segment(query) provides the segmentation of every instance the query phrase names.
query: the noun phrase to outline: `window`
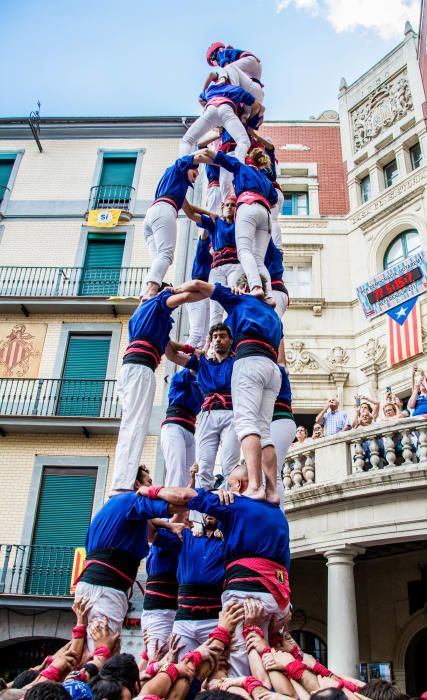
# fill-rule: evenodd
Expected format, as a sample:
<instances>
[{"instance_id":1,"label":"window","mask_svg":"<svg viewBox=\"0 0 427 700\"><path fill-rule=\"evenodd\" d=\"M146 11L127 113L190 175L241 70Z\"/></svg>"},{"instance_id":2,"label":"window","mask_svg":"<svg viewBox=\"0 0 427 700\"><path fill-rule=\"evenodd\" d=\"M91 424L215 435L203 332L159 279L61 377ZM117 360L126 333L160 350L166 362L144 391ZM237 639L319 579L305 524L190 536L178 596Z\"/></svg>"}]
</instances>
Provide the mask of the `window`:
<instances>
[{"instance_id":1,"label":"window","mask_svg":"<svg viewBox=\"0 0 427 700\"><path fill-rule=\"evenodd\" d=\"M419 141L409 149L412 170L418 169L422 163L422 154L421 147Z\"/></svg>"},{"instance_id":2,"label":"window","mask_svg":"<svg viewBox=\"0 0 427 700\"><path fill-rule=\"evenodd\" d=\"M107 234L89 233L84 264L80 281L79 296L109 296L117 294L120 280L120 273L122 262L126 234Z\"/></svg>"},{"instance_id":3,"label":"window","mask_svg":"<svg viewBox=\"0 0 427 700\"><path fill-rule=\"evenodd\" d=\"M57 410L57 415L64 416L101 416L101 411L103 394L111 340L111 335L89 335L69 334L68 344L60 388Z\"/></svg>"},{"instance_id":4,"label":"window","mask_svg":"<svg viewBox=\"0 0 427 700\"><path fill-rule=\"evenodd\" d=\"M0 154L0 203L4 198L5 194L7 191L10 177L16 158L16 154Z\"/></svg>"},{"instance_id":5,"label":"window","mask_svg":"<svg viewBox=\"0 0 427 700\"><path fill-rule=\"evenodd\" d=\"M398 171L396 159L384 166L384 175L385 187L387 188L393 185L399 174Z\"/></svg>"},{"instance_id":6,"label":"window","mask_svg":"<svg viewBox=\"0 0 427 700\"><path fill-rule=\"evenodd\" d=\"M421 250L421 243L418 231L414 229L410 229L403 232L396 237L388 247L384 256L383 265L384 263L384 270L402 261L409 256Z\"/></svg>"},{"instance_id":7,"label":"window","mask_svg":"<svg viewBox=\"0 0 427 700\"><path fill-rule=\"evenodd\" d=\"M86 531L90 521L94 496L97 472L97 468L82 468L78 467L69 469L44 467L39 499L26 582L26 592L36 595L69 595L70 583L75 547L84 546ZM66 517L66 513L72 513L72 517Z\"/></svg>"},{"instance_id":8,"label":"window","mask_svg":"<svg viewBox=\"0 0 427 700\"><path fill-rule=\"evenodd\" d=\"M363 203L367 202L370 198L371 194L371 188L370 177L368 174L367 176L361 179L360 182L361 201Z\"/></svg>"},{"instance_id":9,"label":"window","mask_svg":"<svg viewBox=\"0 0 427 700\"><path fill-rule=\"evenodd\" d=\"M300 648L306 653L316 657L323 665L327 665L327 651L326 644L317 636L310 632L302 630L292 630L292 636Z\"/></svg>"},{"instance_id":10,"label":"window","mask_svg":"<svg viewBox=\"0 0 427 700\"><path fill-rule=\"evenodd\" d=\"M284 201L281 213L286 216L307 216L309 212L308 196L307 192L284 192Z\"/></svg>"},{"instance_id":11,"label":"window","mask_svg":"<svg viewBox=\"0 0 427 700\"><path fill-rule=\"evenodd\" d=\"M312 296L312 271L310 263L285 264L285 283L288 289L291 298L296 297L308 298Z\"/></svg>"},{"instance_id":12,"label":"window","mask_svg":"<svg viewBox=\"0 0 427 700\"><path fill-rule=\"evenodd\" d=\"M104 153L99 185L96 190L97 194L94 208L118 208L127 209L132 195L132 187L137 157L137 152L121 153Z\"/></svg>"}]
</instances>

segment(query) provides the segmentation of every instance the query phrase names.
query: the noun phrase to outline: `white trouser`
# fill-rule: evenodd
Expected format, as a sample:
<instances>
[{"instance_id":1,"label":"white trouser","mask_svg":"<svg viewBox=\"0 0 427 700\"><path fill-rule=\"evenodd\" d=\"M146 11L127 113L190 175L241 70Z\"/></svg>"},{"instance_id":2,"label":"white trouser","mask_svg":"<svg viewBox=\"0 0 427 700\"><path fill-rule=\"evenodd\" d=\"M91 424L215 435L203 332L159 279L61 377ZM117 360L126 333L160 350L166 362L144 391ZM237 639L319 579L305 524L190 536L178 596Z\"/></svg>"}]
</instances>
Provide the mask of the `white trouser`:
<instances>
[{"instance_id":1,"label":"white trouser","mask_svg":"<svg viewBox=\"0 0 427 700\"><path fill-rule=\"evenodd\" d=\"M208 636L218 625L218 618L214 619L200 620L176 620L173 625L172 633L180 635L180 645L184 645L182 649L179 653L179 661L181 661L182 657L189 651L196 649L200 645L204 643L208 640Z\"/></svg>"},{"instance_id":2,"label":"white trouser","mask_svg":"<svg viewBox=\"0 0 427 700\"><path fill-rule=\"evenodd\" d=\"M235 428L240 441L248 435L259 435L262 448L273 444L270 429L275 401L281 386L281 375L276 363L266 357L260 356L252 356L238 359L233 366L232 379L231 383Z\"/></svg>"},{"instance_id":3,"label":"white trouser","mask_svg":"<svg viewBox=\"0 0 427 700\"><path fill-rule=\"evenodd\" d=\"M284 611L280 609L275 599L270 593L254 591L254 592L231 590L225 590L221 596L222 607L234 600L244 600L250 597L262 602L264 607L263 621L260 626L264 633L266 639L268 640L268 628L274 614L280 619L285 617L289 611L289 606ZM235 630L233 644L230 650L229 664L230 666L228 675L232 677L245 676L250 675L250 671L248 657L246 650L246 644L243 635L243 622L239 622Z\"/></svg>"},{"instance_id":4,"label":"white trouser","mask_svg":"<svg viewBox=\"0 0 427 700\"><path fill-rule=\"evenodd\" d=\"M120 428L116 448L114 469L111 490L132 490L140 463L145 437L147 433L151 416L156 386L155 374L148 366L130 363L122 365L119 375L117 387L118 395L122 405L122 414Z\"/></svg>"},{"instance_id":5,"label":"white trouser","mask_svg":"<svg viewBox=\"0 0 427 700\"><path fill-rule=\"evenodd\" d=\"M190 302L185 305L188 314L189 324L189 335L187 343L193 347L197 348L204 347L206 341L206 337L209 331L210 317L210 299L204 299L197 302Z\"/></svg>"},{"instance_id":6,"label":"white trouser","mask_svg":"<svg viewBox=\"0 0 427 700\"><path fill-rule=\"evenodd\" d=\"M194 122L184 135L180 144L180 156L186 155L194 152L197 148L197 144L201 137L213 128L222 126L233 138L236 142L235 156L243 163L250 145L250 140L244 127L232 108L229 104L225 103L217 107L213 105L208 105L201 116Z\"/></svg>"},{"instance_id":7,"label":"white trouser","mask_svg":"<svg viewBox=\"0 0 427 700\"><path fill-rule=\"evenodd\" d=\"M168 270L173 261L176 243L177 229L177 214L175 208L171 204L161 201L149 207L145 218L144 227L144 236L148 246L151 258L151 267L146 277L146 282L154 282L161 285Z\"/></svg>"},{"instance_id":8,"label":"white trouser","mask_svg":"<svg viewBox=\"0 0 427 700\"><path fill-rule=\"evenodd\" d=\"M187 487L190 479L190 468L195 460L195 442L194 435L188 430L180 425L172 423L167 423L161 427L160 440L165 463L165 473L164 486L168 486Z\"/></svg>"},{"instance_id":9,"label":"white trouser","mask_svg":"<svg viewBox=\"0 0 427 700\"><path fill-rule=\"evenodd\" d=\"M219 186L207 187L206 204L206 208L211 212L220 215L221 213L221 202L223 201L221 197L221 191Z\"/></svg>"},{"instance_id":10,"label":"white trouser","mask_svg":"<svg viewBox=\"0 0 427 700\"><path fill-rule=\"evenodd\" d=\"M233 62L235 63L227 65L224 71L227 74L231 84L238 85L251 94L256 100L262 104L264 100L264 91L260 84L252 80L252 77L239 65L240 61ZM260 79L258 76L254 75L255 78ZM244 61L247 59L239 59Z\"/></svg>"},{"instance_id":11,"label":"white trouser","mask_svg":"<svg viewBox=\"0 0 427 700\"><path fill-rule=\"evenodd\" d=\"M283 419L272 421L271 426L271 435L275 448L277 459L277 467L278 471L277 478L277 490L279 494L281 507L284 507L285 498L283 481L281 475L286 455L290 446L295 438L296 430L296 425L294 420L287 418L283 418Z\"/></svg>"},{"instance_id":12,"label":"white trouser","mask_svg":"<svg viewBox=\"0 0 427 700\"><path fill-rule=\"evenodd\" d=\"M281 251L283 246L282 239L281 229L279 224L278 217L281 212L284 200L284 196L282 190L275 189L278 194L278 201L271 210L271 233L273 242Z\"/></svg>"},{"instance_id":13,"label":"white trouser","mask_svg":"<svg viewBox=\"0 0 427 700\"><path fill-rule=\"evenodd\" d=\"M199 471L196 477L198 487L211 490L215 482L213 473L218 449L221 445L221 459L222 473L227 481L230 472L239 464L240 454L240 444L235 431L233 419L233 411L227 410L214 410L210 411L202 411L199 415L196 431L196 458L199 465Z\"/></svg>"},{"instance_id":14,"label":"white trouser","mask_svg":"<svg viewBox=\"0 0 427 700\"><path fill-rule=\"evenodd\" d=\"M224 286L232 288L236 286L236 282L243 271L241 264L228 263L227 264L212 268L209 277L209 283L214 284L218 282ZM210 300L210 327L217 323L222 322L224 311L223 307L217 302L213 300Z\"/></svg>"},{"instance_id":15,"label":"white trouser","mask_svg":"<svg viewBox=\"0 0 427 700\"><path fill-rule=\"evenodd\" d=\"M94 585L81 581L76 585L75 598L76 600L83 597L87 597L91 604L88 616L88 627L93 620L107 618L109 628L112 633L120 632L128 609L128 599L126 594L122 591L109 587ZM86 641L89 651L93 652L95 648L95 643L92 638L88 634Z\"/></svg>"},{"instance_id":16,"label":"white trouser","mask_svg":"<svg viewBox=\"0 0 427 700\"><path fill-rule=\"evenodd\" d=\"M143 610L141 616L141 630L142 636L146 630L149 638L147 652L150 659L153 659L156 648L156 642L158 639L159 647L166 643L171 634L176 612L176 610L162 609L155 609L153 610Z\"/></svg>"},{"instance_id":17,"label":"white trouser","mask_svg":"<svg viewBox=\"0 0 427 700\"><path fill-rule=\"evenodd\" d=\"M286 310L288 306L289 300L288 295L284 292L276 290L275 291L273 287L272 294L273 298L276 304L275 310L278 315L280 319L282 319Z\"/></svg>"},{"instance_id":18,"label":"white trouser","mask_svg":"<svg viewBox=\"0 0 427 700\"><path fill-rule=\"evenodd\" d=\"M270 215L266 207L258 203L242 204L238 207L235 226L235 236L239 260L247 277L250 290L257 286L262 288L261 275L266 278L267 284L266 297L271 297L271 279L264 262L267 249L270 239Z\"/></svg>"}]
</instances>

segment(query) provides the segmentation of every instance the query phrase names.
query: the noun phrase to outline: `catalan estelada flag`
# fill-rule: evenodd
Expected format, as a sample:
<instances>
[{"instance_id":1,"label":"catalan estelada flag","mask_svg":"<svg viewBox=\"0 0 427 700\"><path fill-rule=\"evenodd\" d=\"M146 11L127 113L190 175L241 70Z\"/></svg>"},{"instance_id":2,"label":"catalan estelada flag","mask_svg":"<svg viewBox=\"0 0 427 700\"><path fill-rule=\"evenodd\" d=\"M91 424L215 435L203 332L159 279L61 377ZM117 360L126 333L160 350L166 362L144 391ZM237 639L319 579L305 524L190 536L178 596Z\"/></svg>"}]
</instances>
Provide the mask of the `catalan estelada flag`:
<instances>
[{"instance_id":1,"label":"catalan estelada flag","mask_svg":"<svg viewBox=\"0 0 427 700\"><path fill-rule=\"evenodd\" d=\"M405 360L415 356L423 352L422 341L420 312L418 298L414 297L406 302L387 311L388 319L388 362L390 367L398 364Z\"/></svg>"},{"instance_id":2,"label":"catalan estelada flag","mask_svg":"<svg viewBox=\"0 0 427 700\"><path fill-rule=\"evenodd\" d=\"M75 549L73 565L70 584L70 591L71 595L74 595L77 583L75 582L82 573L84 564L86 557L86 552L84 547L78 547Z\"/></svg>"}]
</instances>

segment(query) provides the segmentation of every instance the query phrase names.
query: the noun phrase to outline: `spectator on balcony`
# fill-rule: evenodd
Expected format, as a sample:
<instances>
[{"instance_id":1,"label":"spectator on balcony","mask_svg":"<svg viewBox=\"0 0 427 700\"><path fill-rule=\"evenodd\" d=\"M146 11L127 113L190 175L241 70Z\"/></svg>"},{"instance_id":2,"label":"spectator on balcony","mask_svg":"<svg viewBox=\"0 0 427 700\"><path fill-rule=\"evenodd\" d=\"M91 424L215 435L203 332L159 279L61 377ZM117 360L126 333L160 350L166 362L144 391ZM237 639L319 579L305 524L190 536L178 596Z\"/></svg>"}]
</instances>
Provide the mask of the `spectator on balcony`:
<instances>
[{"instance_id":1,"label":"spectator on balcony","mask_svg":"<svg viewBox=\"0 0 427 700\"><path fill-rule=\"evenodd\" d=\"M364 427L371 424L377 420L379 413L379 409L380 405L378 401L362 395L355 395L355 407L356 409L352 424L352 428Z\"/></svg>"},{"instance_id":2,"label":"spectator on balcony","mask_svg":"<svg viewBox=\"0 0 427 700\"><path fill-rule=\"evenodd\" d=\"M312 435L312 439L314 440L319 439L325 437L324 430L323 426L320 423L316 422L313 426Z\"/></svg>"},{"instance_id":3,"label":"spectator on balcony","mask_svg":"<svg viewBox=\"0 0 427 700\"><path fill-rule=\"evenodd\" d=\"M413 373L414 380L413 391L408 402L408 408L412 410L412 415L414 416L427 415L427 379L423 370L417 371L417 367Z\"/></svg>"},{"instance_id":4,"label":"spectator on balcony","mask_svg":"<svg viewBox=\"0 0 427 700\"><path fill-rule=\"evenodd\" d=\"M294 443L291 446L291 448L301 446L308 437L308 432L305 426L300 425L296 429L296 434Z\"/></svg>"},{"instance_id":5,"label":"spectator on balcony","mask_svg":"<svg viewBox=\"0 0 427 700\"><path fill-rule=\"evenodd\" d=\"M408 417L400 409L396 403L392 401L387 401L383 407L383 416L382 421L390 420L394 420L399 418L403 418Z\"/></svg>"},{"instance_id":6,"label":"spectator on balcony","mask_svg":"<svg viewBox=\"0 0 427 700\"><path fill-rule=\"evenodd\" d=\"M329 399L324 410L323 408L316 417L316 423L320 424L323 427L325 436L330 436L342 431L351 430L351 424L348 416L346 412L339 410L339 402L337 398L334 397Z\"/></svg>"}]
</instances>

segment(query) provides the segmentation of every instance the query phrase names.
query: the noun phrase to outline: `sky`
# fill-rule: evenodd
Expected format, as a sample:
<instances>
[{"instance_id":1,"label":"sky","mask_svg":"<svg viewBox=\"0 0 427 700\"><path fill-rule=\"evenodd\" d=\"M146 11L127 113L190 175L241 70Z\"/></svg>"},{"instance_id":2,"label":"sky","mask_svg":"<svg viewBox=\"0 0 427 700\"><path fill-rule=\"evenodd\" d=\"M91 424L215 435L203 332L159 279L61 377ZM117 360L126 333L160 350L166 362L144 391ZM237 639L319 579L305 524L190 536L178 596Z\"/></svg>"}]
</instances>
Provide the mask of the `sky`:
<instances>
[{"instance_id":1,"label":"sky","mask_svg":"<svg viewBox=\"0 0 427 700\"><path fill-rule=\"evenodd\" d=\"M191 115L199 113L198 95L209 70L205 57L207 47L215 40L250 50L262 59L267 120L305 120L327 109L336 109L339 81L344 75L349 85L402 40L405 20L410 19L417 32L420 0L125 0L20 0L16 2L0 0L1 43L0 52L2 75L0 86L0 117L27 116L40 99L42 116L136 116Z\"/></svg>"}]
</instances>

